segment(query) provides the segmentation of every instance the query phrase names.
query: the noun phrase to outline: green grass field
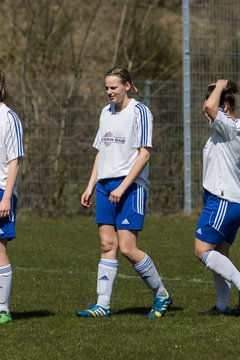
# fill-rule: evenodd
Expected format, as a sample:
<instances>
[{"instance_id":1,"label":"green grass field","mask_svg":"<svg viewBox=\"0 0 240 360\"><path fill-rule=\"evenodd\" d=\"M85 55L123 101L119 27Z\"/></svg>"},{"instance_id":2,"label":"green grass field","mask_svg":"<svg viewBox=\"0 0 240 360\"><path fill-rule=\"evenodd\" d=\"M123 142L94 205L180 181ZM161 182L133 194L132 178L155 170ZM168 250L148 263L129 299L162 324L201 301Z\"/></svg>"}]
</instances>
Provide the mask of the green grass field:
<instances>
[{"instance_id":1,"label":"green grass field","mask_svg":"<svg viewBox=\"0 0 240 360\"><path fill-rule=\"evenodd\" d=\"M199 311L207 309L213 305L215 300L211 273L193 257L193 238L197 218L188 218L178 215L171 217L147 216L145 223L145 228L139 239L139 246L150 254L160 272L166 286L173 298L172 308L164 318L152 320L145 318L152 304L152 293L137 276L128 262L120 256L119 274L116 282L112 299L112 310L114 315L108 318L86 319L76 318L75 311L95 300L97 268L99 253L97 231L93 218L83 218L50 220L32 219L23 216L18 219L17 228L17 239L10 244L9 249L14 275L11 308L14 321L1 327L1 360L31 359L64 360L153 359L238 359L240 351L239 335L240 318L232 317L203 317L198 315ZM240 267L240 259L239 240L232 248L234 263ZM238 300L236 288L232 290L231 305L236 306Z\"/></svg>"}]
</instances>

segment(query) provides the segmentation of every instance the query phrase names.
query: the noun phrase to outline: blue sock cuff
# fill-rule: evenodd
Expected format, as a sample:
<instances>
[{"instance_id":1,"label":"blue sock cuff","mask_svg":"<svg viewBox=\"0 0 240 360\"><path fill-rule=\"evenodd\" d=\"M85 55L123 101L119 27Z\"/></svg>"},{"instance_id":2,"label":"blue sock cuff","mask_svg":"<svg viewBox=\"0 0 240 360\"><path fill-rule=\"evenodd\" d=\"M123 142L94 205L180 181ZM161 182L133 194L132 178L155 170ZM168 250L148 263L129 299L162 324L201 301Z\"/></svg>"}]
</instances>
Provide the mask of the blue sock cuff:
<instances>
[{"instance_id":1,"label":"blue sock cuff","mask_svg":"<svg viewBox=\"0 0 240 360\"><path fill-rule=\"evenodd\" d=\"M99 263L99 265L103 265L101 266L111 268L118 269L118 260L111 260L105 259L101 259Z\"/></svg>"},{"instance_id":2,"label":"blue sock cuff","mask_svg":"<svg viewBox=\"0 0 240 360\"><path fill-rule=\"evenodd\" d=\"M209 255L213 250L211 250L207 251L203 256L201 260L202 262L202 263L206 265L206 261Z\"/></svg>"},{"instance_id":3,"label":"blue sock cuff","mask_svg":"<svg viewBox=\"0 0 240 360\"><path fill-rule=\"evenodd\" d=\"M0 276L7 276L12 274L12 268L10 263L9 265L8 265L1 267L0 268Z\"/></svg>"},{"instance_id":4,"label":"blue sock cuff","mask_svg":"<svg viewBox=\"0 0 240 360\"><path fill-rule=\"evenodd\" d=\"M146 253L146 255L143 260L138 263L133 265L134 269L138 272L144 271L145 270L149 268L152 264L152 260Z\"/></svg>"}]
</instances>

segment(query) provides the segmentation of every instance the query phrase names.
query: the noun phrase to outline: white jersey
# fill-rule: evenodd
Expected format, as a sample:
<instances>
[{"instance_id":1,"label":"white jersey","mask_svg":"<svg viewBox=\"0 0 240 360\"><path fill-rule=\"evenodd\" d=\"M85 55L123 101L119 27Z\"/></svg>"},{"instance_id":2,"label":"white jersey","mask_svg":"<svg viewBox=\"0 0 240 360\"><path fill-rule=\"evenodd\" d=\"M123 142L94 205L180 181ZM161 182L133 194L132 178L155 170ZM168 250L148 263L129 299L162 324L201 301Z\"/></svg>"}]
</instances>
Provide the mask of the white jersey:
<instances>
[{"instance_id":1,"label":"white jersey","mask_svg":"<svg viewBox=\"0 0 240 360\"><path fill-rule=\"evenodd\" d=\"M103 108L99 122L99 127L93 146L100 151L98 171L98 180L109 178L114 178L128 175L136 160L139 154L139 148L146 147L152 147L152 138L153 118L149 109L143 104L133 99L131 99L127 107L120 112L115 111L116 104L112 103ZM147 163L145 167L135 182L147 189L149 170L149 163Z\"/></svg>"},{"instance_id":2,"label":"white jersey","mask_svg":"<svg viewBox=\"0 0 240 360\"><path fill-rule=\"evenodd\" d=\"M210 126L212 130L212 135L207 142L203 150L203 187L214 195L232 202L240 203L240 119L234 120L220 109L219 110L216 119L210 122Z\"/></svg>"},{"instance_id":3,"label":"white jersey","mask_svg":"<svg viewBox=\"0 0 240 360\"><path fill-rule=\"evenodd\" d=\"M17 115L8 107L2 103L0 106L0 188L4 190L5 189L8 171L8 165L10 161L20 157L20 158L24 156L23 146L22 139L22 128L21 123ZM16 184L13 192L16 196Z\"/></svg>"}]
</instances>

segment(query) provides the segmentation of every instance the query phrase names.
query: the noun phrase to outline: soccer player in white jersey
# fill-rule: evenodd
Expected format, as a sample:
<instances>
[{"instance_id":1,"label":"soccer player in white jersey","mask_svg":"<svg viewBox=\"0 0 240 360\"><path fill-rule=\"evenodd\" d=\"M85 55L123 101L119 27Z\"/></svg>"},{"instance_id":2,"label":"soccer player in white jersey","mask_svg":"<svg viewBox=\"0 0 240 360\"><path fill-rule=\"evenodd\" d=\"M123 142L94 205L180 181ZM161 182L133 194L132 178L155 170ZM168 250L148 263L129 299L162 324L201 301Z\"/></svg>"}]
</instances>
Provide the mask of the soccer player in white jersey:
<instances>
[{"instance_id":1,"label":"soccer player in white jersey","mask_svg":"<svg viewBox=\"0 0 240 360\"><path fill-rule=\"evenodd\" d=\"M210 90L203 105L203 111L205 116L209 119L209 123L212 133L203 150L203 170L204 208L201 214L196 228L195 249L195 254L202 262L205 266L213 272L216 291L216 303L214 307L209 310L202 313L208 315L231 315L232 311L229 305L230 290L232 282L240 292L240 273L229 258L229 249L235 239L240 223L240 121L235 114L235 95L237 91L236 83L223 79L219 79L216 83L209 86Z\"/></svg>"},{"instance_id":2,"label":"soccer player in white jersey","mask_svg":"<svg viewBox=\"0 0 240 360\"><path fill-rule=\"evenodd\" d=\"M128 259L137 273L153 292L154 300L153 307L147 318L158 318L164 316L172 301L171 297L166 290L150 256L138 248L137 243L138 232L142 230L143 224L148 183L149 162L152 143L152 115L149 109L143 104L130 97L129 92L132 86L135 90L128 70L123 68L113 68L105 74L105 85L110 104L103 108L100 118L98 131L93 146L98 150L88 185L81 198L81 203L85 208L91 205L90 200L96 185L96 216L101 244L101 258L98 266L97 289L97 303L77 312L77 316L88 317L110 316L110 303L113 286L117 275L118 267L118 261L117 257L118 249Z\"/></svg>"},{"instance_id":3,"label":"soccer player in white jersey","mask_svg":"<svg viewBox=\"0 0 240 360\"><path fill-rule=\"evenodd\" d=\"M4 103L7 99L6 85L4 72L0 70L0 324L4 324L10 322L12 319L9 310L9 304L12 279L12 268L8 257L7 250L8 241L15 238L15 222L17 203L17 190L16 186L20 160L24 155L22 139L22 127L19 119L15 113Z\"/></svg>"}]
</instances>

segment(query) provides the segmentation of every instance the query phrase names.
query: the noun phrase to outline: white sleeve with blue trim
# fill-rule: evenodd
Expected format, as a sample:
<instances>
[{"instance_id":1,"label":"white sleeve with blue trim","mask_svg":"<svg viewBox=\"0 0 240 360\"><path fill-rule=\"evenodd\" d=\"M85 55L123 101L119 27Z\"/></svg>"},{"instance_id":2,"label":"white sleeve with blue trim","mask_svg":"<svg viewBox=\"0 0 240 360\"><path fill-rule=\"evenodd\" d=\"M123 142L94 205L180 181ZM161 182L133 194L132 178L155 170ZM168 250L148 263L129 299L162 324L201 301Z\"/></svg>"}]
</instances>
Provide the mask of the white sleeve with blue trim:
<instances>
[{"instance_id":1,"label":"white sleeve with blue trim","mask_svg":"<svg viewBox=\"0 0 240 360\"><path fill-rule=\"evenodd\" d=\"M220 107L219 110L215 120L210 123L210 125L211 129L215 131L220 135L226 140L231 140L240 135L240 123L239 119L235 120L233 120L230 116L223 112L223 111Z\"/></svg>"},{"instance_id":2,"label":"white sleeve with blue trim","mask_svg":"<svg viewBox=\"0 0 240 360\"><path fill-rule=\"evenodd\" d=\"M139 148L144 147L152 147L152 142L153 122L153 117L151 111L144 104L140 103L138 103L135 107L135 111L137 114L138 135L137 143Z\"/></svg>"},{"instance_id":3,"label":"white sleeve with blue trim","mask_svg":"<svg viewBox=\"0 0 240 360\"><path fill-rule=\"evenodd\" d=\"M93 147L97 149L98 151L100 148L101 141L100 134L100 128L97 133L93 143Z\"/></svg>"},{"instance_id":4,"label":"white sleeve with blue trim","mask_svg":"<svg viewBox=\"0 0 240 360\"><path fill-rule=\"evenodd\" d=\"M20 121L17 115L11 110L7 113L8 122L7 120L7 125L5 142L7 154L7 162L8 162L17 158L20 158L24 157L23 140L22 126Z\"/></svg>"}]
</instances>

